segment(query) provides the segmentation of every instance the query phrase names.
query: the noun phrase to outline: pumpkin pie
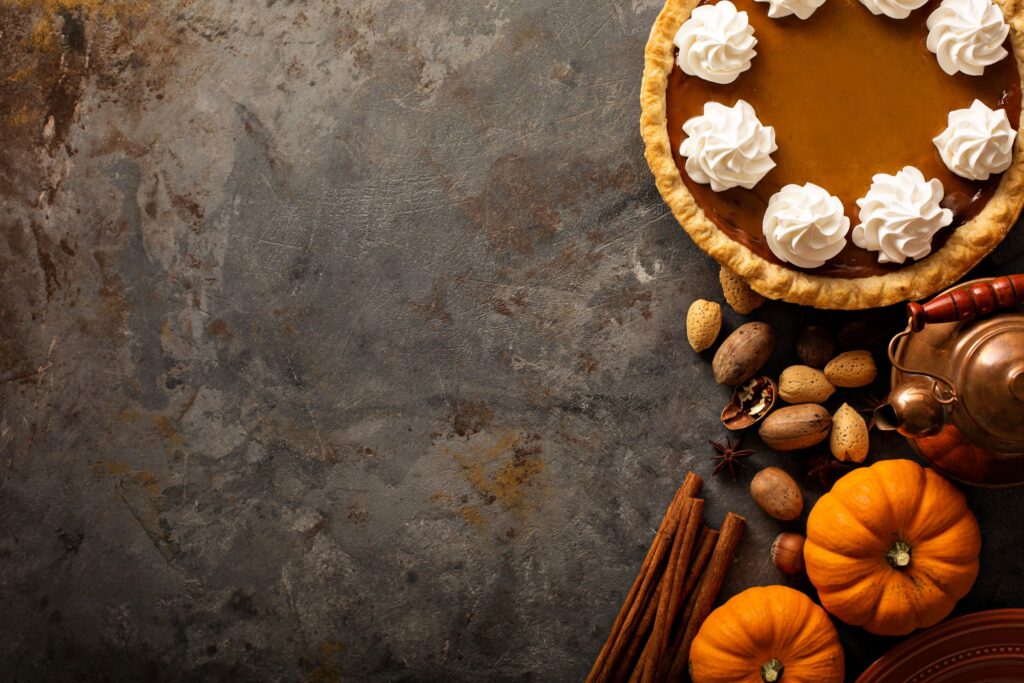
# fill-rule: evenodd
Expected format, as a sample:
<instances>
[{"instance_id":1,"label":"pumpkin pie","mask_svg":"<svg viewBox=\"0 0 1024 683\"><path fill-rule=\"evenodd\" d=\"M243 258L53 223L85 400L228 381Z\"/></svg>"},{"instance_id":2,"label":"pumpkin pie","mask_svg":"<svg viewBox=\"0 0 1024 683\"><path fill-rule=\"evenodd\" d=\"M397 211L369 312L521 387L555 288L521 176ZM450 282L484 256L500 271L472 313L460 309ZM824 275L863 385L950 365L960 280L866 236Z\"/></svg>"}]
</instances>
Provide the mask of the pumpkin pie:
<instances>
[{"instance_id":1,"label":"pumpkin pie","mask_svg":"<svg viewBox=\"0 0 1024 683\"><path fill-rule=\"evenodd\" d=\"M957 281L999 243L1014 224L1024 202L1024 157L1022 153L1020 60L1024 59L1024 22L1011 0L720 0L698 4L695 0L667 0L653 27L646 51L641 97L641 126L648 162L665 201L697 245L766 297L822 308L861 309L925 297Z\"/></svg>"}]
</instances>

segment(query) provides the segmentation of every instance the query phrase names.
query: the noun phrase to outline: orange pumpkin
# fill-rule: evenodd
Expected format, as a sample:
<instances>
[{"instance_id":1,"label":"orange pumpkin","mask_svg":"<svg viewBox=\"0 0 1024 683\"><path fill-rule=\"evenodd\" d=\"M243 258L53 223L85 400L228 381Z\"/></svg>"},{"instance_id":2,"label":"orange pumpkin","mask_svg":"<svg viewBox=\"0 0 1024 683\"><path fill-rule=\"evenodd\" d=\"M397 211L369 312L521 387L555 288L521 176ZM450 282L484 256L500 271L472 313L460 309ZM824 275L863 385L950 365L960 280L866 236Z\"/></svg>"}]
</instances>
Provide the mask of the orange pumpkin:
<instances>
[{"instance_id":1,"label":"orange pumpkin","mask_svg":"<svg viewBox=\"0 0 1024 683\"><path fill-rule=\"evenodd\" d=\"M824 610L799 591L783 586L753 587L735 596L711 613L701 627L691 646L690 655L690 672L693 683L840 683L844 676L844 654L834 627Z\"/></svg>"},{"instance_id":2,"label":"orange pumpkin","mask_svg":"<svg viewBox=\"0 0 1024 683\"><path fill-rule=\"evenodd\" d=\"M886 460L844 475L817 503L809 514L804 552L806 571L825 609L843 621L881 635L904 635L916 629L931 626L948 615L957 601L969 591L978 574L981 539L977 523L962 494L940 475L909 460Z\"/></svg>"}]
</instances>

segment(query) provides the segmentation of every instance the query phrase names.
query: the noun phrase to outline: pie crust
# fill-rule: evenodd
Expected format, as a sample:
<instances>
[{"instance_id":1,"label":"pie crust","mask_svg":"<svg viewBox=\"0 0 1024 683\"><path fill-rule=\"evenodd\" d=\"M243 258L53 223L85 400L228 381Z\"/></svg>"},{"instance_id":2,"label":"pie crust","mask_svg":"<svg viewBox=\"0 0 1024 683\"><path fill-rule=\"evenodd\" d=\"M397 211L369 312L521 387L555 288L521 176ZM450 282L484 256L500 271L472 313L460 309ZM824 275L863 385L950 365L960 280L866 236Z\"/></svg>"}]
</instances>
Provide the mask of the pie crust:
<instances>
[{"instance_id":1,"label":"pie crust","mask_svg":"<svg viewBox=\"0 0 1024 683\"><path fill-rule=\"evenodd\" d=\"M790 269L768 261L721 231L705 214L683 182L672 153L667 128L666 91L669 75L675 66L674 35L699 2L695 0L667 0L653 27L645 51L645 65L641 89L641 131L646 147L646 158L662 196L676 218L697 245L722 265L738 274L757 292L769 298L826 309L864 309L924 298L955 283L1000 243L1014 224L1024 204L1024 135L1017 135L1012 165L1004 174L994 194L979 214L958 227L941 247L923 259L892 272L854 279L826 277ZM1013 51L1020 65L1018 72L1024 68L1024 6L1011 0L993 0L1003 11ZM1022 121L1016 121L1016 129L1020 130Z\"/></svg>"}]
</instances>

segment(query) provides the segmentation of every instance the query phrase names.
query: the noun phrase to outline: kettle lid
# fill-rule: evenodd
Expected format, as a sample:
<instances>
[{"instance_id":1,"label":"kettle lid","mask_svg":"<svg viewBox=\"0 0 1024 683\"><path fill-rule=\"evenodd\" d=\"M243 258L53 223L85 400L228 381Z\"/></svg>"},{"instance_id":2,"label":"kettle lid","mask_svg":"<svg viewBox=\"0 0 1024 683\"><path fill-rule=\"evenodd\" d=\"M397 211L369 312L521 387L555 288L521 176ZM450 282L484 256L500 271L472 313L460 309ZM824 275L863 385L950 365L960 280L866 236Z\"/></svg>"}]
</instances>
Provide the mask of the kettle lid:
<instances>
[{"instance_id":1,"label":"kettle lid","mask_svg":"<svg viewBox=\"0 0 1024 683\"><path fill-rule=\"evenodd\" d=\"M973 435L977 443L993 450L1005 452L1019 452L1024 450L1024 315L1007 313L957 327L955 344L949 356L950 369L954 371L960 396L953 418L958 422L959 412L979 431Z\"/></svg>"}]
</instances>

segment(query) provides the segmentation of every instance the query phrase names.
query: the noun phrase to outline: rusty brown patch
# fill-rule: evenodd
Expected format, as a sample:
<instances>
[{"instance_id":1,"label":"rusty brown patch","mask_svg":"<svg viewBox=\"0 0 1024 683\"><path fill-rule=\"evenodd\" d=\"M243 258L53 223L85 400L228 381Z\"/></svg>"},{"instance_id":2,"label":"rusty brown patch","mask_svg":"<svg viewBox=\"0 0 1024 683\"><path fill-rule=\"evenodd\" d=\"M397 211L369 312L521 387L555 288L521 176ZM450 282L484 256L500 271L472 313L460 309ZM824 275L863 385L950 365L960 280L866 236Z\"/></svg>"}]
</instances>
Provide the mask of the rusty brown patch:
<instances>
[{"instance_id":1,"label":"rusty brown patch","mask_svg":"<svg viewBox=\"0 0 1024 683\"><path fill-rule=\"evenodd\" d=\"M346 517L351 521L358 523L365 523L369 518L369 514L365 509L353 504L347 507L346 512Z\"/></svg>"},{"instance_id":2,"label":"rusty brown patch","mask_svg":"<svg viewBox=\"0 0 1024 683\"><path fill-rule=\"evenodd\" d=\"M183 443L183 438L173 420L163 415L155 415L152 417L155 428L163 440L172 445L179 445Z\"/></svg>"},{"instance_id":3,"label":"rusty brown patch","mask_svg":"<svg viewBox=\"0 0 1024 683\"><path fill-rule=\"evenodd\" d=\"M61 284L62 276L62 270L66 270L74 251L70 255L64 245L64 240L57 242L50 238L38 223L32 221L31 226L36 248L36 257L43 275L45 289L48 300L52 299Z\"/></svg>"},{"instance_id":4,"label":"rusty brown patch","mask_svg":"<svg viewBox=\"0 0 1024 683\"><path fill-rule=\"evenodd\" d=\"M482 229L496 246L508 248L523 254L533 253L535 241L546 241L551 239L564 223L559 208L576 203L577 197L564 186L547 182L549 159L542 162L508 154L496 161L489 171L484 191L460 205L470 219Z\"/></svg>"},{"instance_id":5,"label":"rusty brown patch","mask_svg":"<svg viewBox=\"0 0 1024 683\"><path fill-rule=\"evenodd\" d=\"M182 418L192 406L198 395L198 389L184 402L183 407L176 416L170 416L158 414L143 413L133 406L125 407L117 416L119 420L126 422L134 422L151 423L156 432L167 446L177 446L184 443L184 439L179 430L179 425Z\"/></svg>"},{"instance_id":6,"label":"rusty brown patch","mask_svg":"<svg viewBox=\"0 0 1024 683\"><path fill-rule=\"evenodd\" d=\"M450 503L452 500L452 496L448 493L440 490L435 492L430 496L429 500L433 502L440 503Z\"/></svg>"},{"instance_id":7,"label":"rusty brown patch","mask_svg":"<svg viewBox=\"0 0 1024 683\"><path fill-rule=\"evenodd\" d=\"M148 472L143 470L138 472L136 475L139 482L147 493L151 496L155 497L161 495L161 488L155 476Z\"/></svg>"},{"instance_id":8,"label":"rusty brown patch","mask_svg":"<svg viewBox=\"0 0 1024 683\"><path fill-rule=\"evenodd\" d=\"M162 490L156 477L150 472L146 470L134 470L129 463L114 461L100 461L92 464L94 472L124 479L129 480L139 485L139 487L152 497L156 498L162 494Z\"/></svg>"},{"instance_id":9,"label":"rusty brown patch","mask_svg":"<svg viewBox=\"0 0 1024 683\"><path fill-rule=\"evenodd\" d=\"M548 73L548 78L562 83L568 85L574 85L576 82L576 72L569 63L562 62L553 65Z\"/></svg>"},{"instance_id":10,"label":"rusty brown patch","mask_svg":"<svg viewBox=\"0 0 1024 683\"><path fill-rule=\"evenodd\" d=\"M588 176L588 181L600 190L615 189L623 191L636 191L643 186L644 179L646 175L646 167L635 161L630 163L623 163L614 169L603 168L595 166L592 173Z\"/></svg>"},{"instance_id":11,"label":"rusty brown patch","mask_svg":"<svg viewBox=\"0 0 1024 683\"><path fill-rule=\"evenodd\" d=\"M222 343L226 343L233 339L234 335L227 323L219 318L214 318L207 327L207 330L210 335Z\"/></svg>"},{"instance_id":12,"label":"rusty brown patch","mask_svg":"<svg viewBox=\"0 0 1024 683\"><path fill-rule=\"evenodd\" d=\"M342 456L341 450L327 435L322 432L314 416L307 407L306 417L309 424L301 424L276 414L263 416L260 421L260 430L270 438L280 440L297 453L314 460L329 464L333 464L339 462Z\"/></svg>"},{"instance_id":13,"label":"rusty brown patch","mask_svg":"<svg viewBox=\"0 0 1024 683\"><path fill-rule=\"evenodd\" d=\"M482 401L475 402L457 401L450 418L453 432L460 437L465 437L479 432L491 423L493 419L493 412L487 404Z\"/></svg>"},{"instance_id":14,"label":"rusty brown patch","mask_svg":"<svg viewBox=\"0 0 1024 683\"><path fill-rule=\"evenodd\" d=\"M342 680L341 669L339 658L344 649L342 642L334 640L326 640L320 647L320 664L310 672L310 683L338 683Z\"/></svg>"},{"instance_id":15,"label":"rusty brown patch","mask_svg":"<svg viewBox=\"0 0 1024 683\"><path fill-rule=\"evenodd\" d=\"M98 321L83 322L83 326L89 331L95 331L104 336L113 337L124 335L131 306L125 293L126 287L122 279L112 268L108 267L108 255L103 252L94 251L93 256L100 268L101 279L99 289L99 297L97 309Z\"/></svg>"},{"instance_id":16,"label":"rusty brown patch","mask_svg":"<svg viewBox=\"0 0 1024 683\"><path fill-rule=\"evenodd\" d=\"M42 190L45 201L53 202L61 179L47 170L47 164L76 152L67 142L67 135L76 122L86 86L91 85L109 93L123 86L123 96L137 100L146 97L149 84L160 80L148 57L157 53L170 64L176 51L161 51L162 45L181 38L170 31L149 31L152 45L135 42L144 29L157 23L158 13L152 12L149 0L9 0L0 4L0 113L0 143L5 151L0 157L0 190L7 198L18 198L28 205L35 205Z\"/></svg>"},{"instance_id":17,"label":"rusty brown patch","mask_svg":"<svg viewBox=\"0 0 1024 683\"><path fill-rule=\"evenodd\" d=\"M131 471L131 467L127 463L110 461L112 462L102 462L94 463L94 470L98 472L104 472L108 474L116 476L125 474Z\"/></svg>"},{"instance_id":18,"label":"rusty brown patch","mask_svg":"<svg viewBox=\"0 0 1024 683\"><path fill-rule=\"evenodd\" d=\"M494 311L504 316L509 317L513 316L513 311L507 302L500 298L493 298L491 301L491 305Z\"/></svg>"},{"instance_id":19,"label":"rusty brown patch","mask_svg":"<svg viewBox=\"0 0 1024 683\"><path fill-rule=\"evenodd\" d=\"M185 214L186 219L190 221L191 228L194 232L198 231L201 224L205 216L205 210L196 200L189 196L170 193L171 205Z\"/></svg>"},{"instance_id":20,"label":"rusty brown patch","mask_svg":"<svg viewBox=\"0 0 1024 683\"><path fill-rule=\"evenodd\" d=\"M93 463L93 471L98 475L111 477L115 479L118 494L130 513L141 527L154 547L169 562L178 552L177 546L171 537L170 530L161 517L162 490L155 475L145 470L136 470L128 463L112 461Z\"/></svg>"},{"instance_id":21,"label":"rusty brown patch","mask_svg":"<svg viewBox=\"0 0 1024 683\"><path fill-rule=\"evenodd\" d=\"M374 16L368 12L349 9L345 13L345 18L338 22L339 32L334 42L336 48L349 51L352 56L354 66L360 70L366 70L372 67L374 60L374 50L371 44L370 36L374 23Z\"/></svg>"},{"instance_id":22,"label":"rusty brown patch","mask_svg":"<svg viewBox=\"0 0 1024 683\"><path fill-rule=\"evenodd\" d=\"M35 156L36 146L53 151L61 144L73 120L88 69L85 33L81 17L70 9L59 10L49 2L31 3L20 1L14 4L6 3L0 8L0 66L3 76L0 80L0 110L6 113L0 117L0 142L6 152L0 156L0 176L5 196L12 197L22 191L21 198L31 201L29 193L44 185L43 171Z\"/></svg>"},{"instance_id":23,"label":"rusty brown patch","mask_svg":"<svg viewBox=\"0 0 1024 683\"><path fill-rule=\"evenodd\" d=\"M4 336L0 336L0 370L5 376L9 374L17 374L13 372L16 368L25 368L24 372L30 372L26 367L27 359L18 345L14 340Z\"/></svg>"},{"instance_id":24,"label":"rusty brown patch","mask_svg":"<svg viewBox=\"0 0 1024 683\"><path fill-rule=\"evenodd\" d=\"M619 290L608 295L605 305L610 311L610 315L601 321L601 327L605 327L613 321L621 325L627 321L629 311L636 309L644 319L650 319L653 315L653 306L655 301L653 291L632 283Z\"/></svg>"},{"instance_id":25,"label":"rusty brown patch","mask_svg":"<svg viewBox=\"0 0 1024 683\"><path fill-rule=\"evenodd\" d=\"M599 366L599 362L587 352L582 352L580 355L581 368L587 373L591 373L597 370Z\"/></svg>"},{"instance_id":26,"label":"rusty brown patch","mask_svg":"<svg viewBox=\"0 0 1024 683\"><path fill-rule=\"evenodd\" d=\"M588 264L593 265L603 260L606 256L605 252L598 249L592 249L587 252L585 257Z\"/></svg>"},{"instance_id":27,"label":"rusty brown patch","mask_svg":"<svg viewBox=\"0 0 1024 683\"><path fill-rule=\"evenodd\" d=\"M446 309L445 303L446 295L444 281L440 278L433 283L431 296L425 300L420 302L413 302L409 305L413 310L419 313L425 321L437 320L444 322L449 322L453 319L451 315Z\"/></svg>"},{"instance_id":28,"label":"rusty brown patch","mask_svg":"<svg viewBox=\"0 0 1024 683\"><path fill-rule=\"evenodd\" d=\"M642 317L649 320L652 316L651 304L653 301L653 291L646 290L641 292L629 295L627 299L627 307L633 307L639 305Z\"/></svg>"},{"instance_id":29,"label":"rusty brown patch","mask_svg":"<svg viewBox=\"0 0 1024 683\"><path fill-rule=\"evenodd\" d=\"M478 508L470 505L465 505L459 508L460 515L468 522L474 526L479 527L485 526L486 521Z\"/></svg>"},{"instance_id":30,"label":"rusty brown patch","mask_svg":"<svg viewBox=\"0 0 1024 683\"><path fill-rule=\"evenodd\" d=\"M493 245L523 254L532 254L539 243L549 242L564 225L566 219L580 215L581 205L587 198L610 189L636 193L643 189L641 168L639 163L624 163L613 169L599 162L574 164L570 168L552 164L550 156L526 157L510 154L497 159L489 169L482 193L457 203L460 208L473 223L481 229ZM454 189L452 180L442 173L442 181L449 192ZM587 236L592 242L604 238L599 229ZM586 258L591 262L602 259L601 253L589 253ZM563 258L576 254L562 254Z\"/></svg>"},{"instance_id":31,"label":"rusty brown patch","mask_svg":"<svg viewBox=\"0 0 1024 683\"><path fill-rule=\"evenodd\" d=\"M482 444L476 444L460 452L447 451L460 467L466 480L482 498L486 505L497 503L506 510L524 512L534 506L530 495L539 492L538 479L544 469L544 463L541 459L542 444L538 435L507 432Z\"/></svg>"}]
</instances>

